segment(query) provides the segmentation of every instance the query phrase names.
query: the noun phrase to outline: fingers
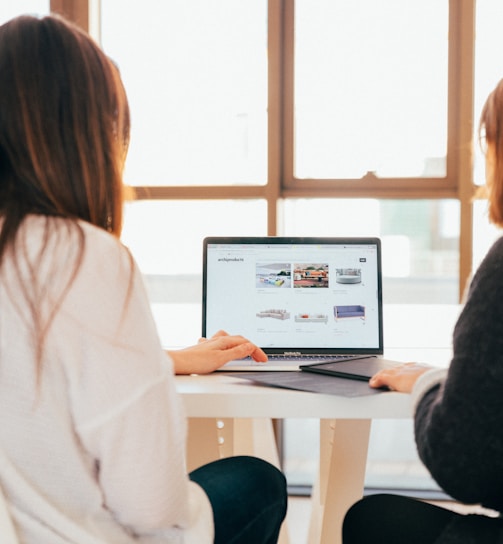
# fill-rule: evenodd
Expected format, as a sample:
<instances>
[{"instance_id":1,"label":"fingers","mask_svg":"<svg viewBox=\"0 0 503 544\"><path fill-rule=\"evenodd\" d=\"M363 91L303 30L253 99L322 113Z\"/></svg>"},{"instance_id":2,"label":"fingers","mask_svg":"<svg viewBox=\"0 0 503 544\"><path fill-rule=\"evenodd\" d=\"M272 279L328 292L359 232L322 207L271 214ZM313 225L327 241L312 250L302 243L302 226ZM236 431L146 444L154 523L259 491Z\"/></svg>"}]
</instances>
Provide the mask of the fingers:
<instances>
[{"instance_id":1,"label":"fingers","mask_svg":"<svg viewBox=\"0 0 503 544\"><path fill-rule=\"evenodd\" d=\"M268 358L267 354L260 348L256 346L254 346L255 350L251 353L251 357L257 362L267 362Z\"/></svg>"},{"instance_id":2,"label":"fingers","mask_svg":"<svg viewBox=\"0 0 503 544\"><path fill-rule=\"evenodd\" d=\"M197 345L202 349L209 349L214 354L212 355L221 365L233 359L238 359L250 356L255 362L267 362L268 358L265 352L259 347L242 336L238 335L229 335L226 331L220 330L209 338L200 338Z\"/></svg>"},{"instance_id":3,"label":"fingers","mask_svg":"<svg viewBox=\"0 0 503 544\"><path fill-rule=\"evenodd\" d=\"M264 363L268 361L267 355L258 347L252 343L248 342L244 342L246 343L241 344L235 348L241 355L235 358L240 358L250 356L254 361Z\"/></svg>"},{"instance_id":4,"label":"fingers","mask_svg":"<svg viewBox=\"0 0 503 544\"><path fill-rule=\"evenodd\" d=\"M213 343L217 349L231 349L238 346L246 344L251 344L247 339L242 336L238 335L229 335L226 333L222 334L216 333L208 341Z\"/></svg>"},{"instance_id":5,"label":"fingers","mask_svg":"<svg viewBox=\"0 0 503 544\"><path fill-rule=\"evenodd\" d=\"M382 370L375 374L369 381L369 385L374 388L379 388L384 386L388 386L388 381L389 377L384 374L386 371Z\"/></svg>"},{"instance_id":6,"label":"fingers","mask_svg":"<svg viewBox=\"0 0 503 544\"><path fill-rule=\"evenodd\" d=\"M242 336L236 335L231 336L224 332L223 335L219 336L214 335L215 346L218 349L226 350L228 356L232 356L234 358L240 358L250 356L257 362L266 362L268 359L264 351L259 347Z\"/></svg>"},{"instance_id":7,"label":"fingers","mask_svg":"<svg viewBox=\"0 0 503 544\"><path fill-rule=\"evenodd\" d=\"M420 363L411 363L404 363L393 368L382 370L377 373L370 379L369 384L372 387L377 388L385 386L392 390L403 392L411 392L414 385L418 378L431 367L428 365Z\"/></svg>"},{"instance_id":8,"label":"fingers","mask_svg":"<svg viewBox=\"0 0 503 544\"><path fill-rule=\"evenodd\" d=\"M378 373L374 375L369 379L369 386L376 388L380 387L381 385L379 373Z\"/></svg>"}]
</instances>

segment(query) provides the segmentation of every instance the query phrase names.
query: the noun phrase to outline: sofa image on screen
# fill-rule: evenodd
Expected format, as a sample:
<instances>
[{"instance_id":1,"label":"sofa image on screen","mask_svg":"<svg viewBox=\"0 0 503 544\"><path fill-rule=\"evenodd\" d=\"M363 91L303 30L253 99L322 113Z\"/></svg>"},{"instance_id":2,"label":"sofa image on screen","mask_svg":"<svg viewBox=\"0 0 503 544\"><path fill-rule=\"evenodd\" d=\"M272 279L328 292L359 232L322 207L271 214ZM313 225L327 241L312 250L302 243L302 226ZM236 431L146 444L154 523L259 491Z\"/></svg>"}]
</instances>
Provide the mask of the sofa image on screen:
<instances>
[{"instance_id":1,"label":"sofa image on screen","mask_svg":"<svg viewBox=\"0 0 503 544\"><path fill-rule=\"evenodd\" d=\"M334 308L334 316L335 320L346 318L358 318L365 319L365 306L359 305L335 305Z\"/></svg>"},{"instance_id":2,"label":"sofa image on screen","mask_svg":"<svg viewBox=\"0 0 503 544\"><path fill-rule=\"evenodd\" d=\"M295 316L295 321L298 322L318 322L327 323L328 321L328 316L325 314L298 314L296 315Z\"/></svg>"},{"instance_id":3,"label":"sofa image on screen","mask_svg":"<svg viewBox=\"0 0 503 544\"><path fill-rule=\"evenodd\" d=\"M283 309L267 309L269 310L264 310L257 313L256 316L261 318L268 317L283 320L289 319L290 317L290 313Z\"/></svg>"},{"instance_id":4,"label":"sofa image on screen","mask_svg":"<svg viewBox=\"0 0 503 544\"><path fill-rule=\"evenodd\" d=\"M347 268L345 269L336 269L336 282L342 284L350 284L361 283L361 269Z\"/></svg>"}]
</instances>

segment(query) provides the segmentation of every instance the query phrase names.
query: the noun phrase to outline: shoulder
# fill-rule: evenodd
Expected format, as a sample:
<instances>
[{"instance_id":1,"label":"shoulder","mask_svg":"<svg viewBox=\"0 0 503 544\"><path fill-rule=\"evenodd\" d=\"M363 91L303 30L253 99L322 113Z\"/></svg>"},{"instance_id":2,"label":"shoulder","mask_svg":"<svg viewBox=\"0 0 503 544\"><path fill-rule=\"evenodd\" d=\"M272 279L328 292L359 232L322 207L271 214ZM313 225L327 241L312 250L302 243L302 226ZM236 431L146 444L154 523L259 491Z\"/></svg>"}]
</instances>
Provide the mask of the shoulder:
<instances>
[{"instance_id":1,"label":"shoulder","mask_svg":"<svg viewBox=\"0 0 503 544\"><path fill-rule=\"evenodd\" d=\"M109 268L112 263L118 264L118 262L122 262L128 265L128 269L133 262L133 259L129 251L118 238L102 229L88 223L81 221L77 223L78 227L82 229L82 233L84 241L84 255L86 259L92 259L95 266L102 268Z\"/></svg>"},{"instance_id":2,"label":"shoulder","mask_svg":"<svg viewBox=\"0 0 503 544\"><path fill-rule=\"evenodd\" d=\"M503 266L503 237L499 237L493 244L482 261L477 272L479 274L484 272L488 269L494 269L494 267L498 267Z\"/></svg>"},{"instance_id":3,"label":"shoulder","mask_svg":"<svg viewBox=\"0 0 503 544\"><path fill-rule=\"evenodd\" d=\"M495 297L503 296L503 283L501 280L503 272L503 237L496 240L485 256L475 273L469 287L468 293L467 302L473 302L474 296L478 294L482 295L482 302L489 302L486 295L492 293Z\"/></svg>"},{"instance_id":4,"label":"shoulder","mask_svg":"<svg viewBox=\"0 0 503 544\"><path fill-rule=\"evenodd\" d=\"M113 235L87 222L80 220L73 220L57 217L38 215L28 215L19 228L16 244L20 244L28 249L28 255L33 251L39 253L45 249L65 251L70 247L85 247L86 251L97 252L108 252L112 251L127 252L122 243Z\"/></svg>"},{"instance_id":5,"label":"shoulder","mask_svg":"<svg viewBox=\"0 0 503 544\"><path fill-rule=\"evenodd\" d=\"M114 292L122 299L130 290L135 282L139 280L141 275L134 259L129 251L118 238L102 229L85 222L77 222L76 227L78 232L73 232L71 236L82 239L82 253L78 260L76 277L77 283L83 283L97 292L104 288L108 299Z\"/></svg>"},{"instance_id":6,"label":"shoulder","mask_svg":"<svg viewBox=\"0 0 503 544\"><path fill-rule=\"evenodd\" d=\"M46 288L53 289L59 293L64 286L72 286L71 291L86 291L91 289L97 293L103 291L109 295L116 291L123 297L124 290L128 290L135 275L136 264L128 249L115 236L87 222L60 218L33 215L26 218L19 231L15 249L16 267L14 271L21 272L27 282L35 270L38 283Z\"/></svg>"},{"instance_id":7,"label":"shoulder","mask_svg":"<svg viewBox=\"0 0 503 544\"><path fill-rule=\"evenodd\" d=\"M129 251L117 237L104 230L84 221L70 221L59 218L49 218L48 237L53 237L54 250L59 251L58 255L64 258L74 254L79 261L79 268L90 268L103 274L107 271L117 271L124 267L129 273L135 263Z\"/></svg>"}]
</instances>

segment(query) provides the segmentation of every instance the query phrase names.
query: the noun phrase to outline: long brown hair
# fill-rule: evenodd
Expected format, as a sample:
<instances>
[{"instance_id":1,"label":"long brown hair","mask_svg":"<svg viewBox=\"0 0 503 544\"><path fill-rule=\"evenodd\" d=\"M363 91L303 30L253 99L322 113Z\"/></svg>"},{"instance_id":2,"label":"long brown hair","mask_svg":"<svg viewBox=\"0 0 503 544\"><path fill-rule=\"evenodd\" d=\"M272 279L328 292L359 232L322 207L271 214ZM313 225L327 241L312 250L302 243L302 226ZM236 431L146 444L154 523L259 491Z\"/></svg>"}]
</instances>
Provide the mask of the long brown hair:
<instances>
[{"instance_id":1,"label":"long brown hair","mask_svg":"<svg viewBox=\"0 0 503 544\"><path fill-rule=\"evenodd\" d=\"M0 259L24 217L30 213L84 220L118 235L121 231L123 198L122 170L129 138L129 108L118 70L87 34L60 18L50 16L41 19L21 15L0 27L0 211L4 224L0 238Z\"/></svg>"},{"instance_id":2,"label":"long brown hair","mask_svg":"<svg viewBox=\"0 0 503 544\"><path fill-rule=\"evenodd\" d=\"M84 220L119 237L122 225L123 191L122 173L129 140L129 107L118 69L89 36L72 24L57 16L37 17L22 16L11 20L0 27L0 265L7 251L12 252L16 267L16 253L23 240L16 240L24 219L31 214L46 217L45 243L41 253L46 249L55 217L64 219L69 229L77 228L79 250L72 266L73 271L48 316L42 317L39 309L40 297L30 286L30 278L25 278L23 291L31 313L37 359L40 364L46 334L53 317L78 271L84 250L85 238L77 220Z\"/></svg>"},{"instance_id":3,"label":"long brown hair","mask_svg":"<svg viewBox=\"0 0 503 544\"><path fill-rule=\"evenodd\" d=\"M484 147L483 151L487 152L489 148L494 152L494 164L493 177L484 188L486 194L489 202L488 211L490 221L496 225L502 227L503 225L503 81L502 79L488 97L485 103L480 117L479 128L479 138Z\"/></svg>"}]
</instances>

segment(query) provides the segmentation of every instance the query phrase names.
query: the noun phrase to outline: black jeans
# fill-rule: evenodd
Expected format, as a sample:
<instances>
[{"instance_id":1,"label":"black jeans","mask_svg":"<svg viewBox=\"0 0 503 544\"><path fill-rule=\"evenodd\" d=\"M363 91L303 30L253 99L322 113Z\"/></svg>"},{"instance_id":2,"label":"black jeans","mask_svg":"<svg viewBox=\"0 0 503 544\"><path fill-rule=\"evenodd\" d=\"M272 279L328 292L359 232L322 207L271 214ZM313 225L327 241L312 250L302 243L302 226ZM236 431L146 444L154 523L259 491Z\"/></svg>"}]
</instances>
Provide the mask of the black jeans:
<instances>
[{"instance_id":1,"label":"black jeans","mask_svg":"<svg viewBox=\"0 0 503 544\"><path fill-rule=\"evenodd\" d=\"M215 529L215 544L276 544L280 528L286 514L287 506L287 490L285 477L276 467L258 458L245 456L237 456L219 460L200 467L189 474L190 479L200 485L209 497L213 510Z\"/></svg>"},{"instance_id":2,"label":"black jeans","mask_svg":"<svg viewBox=\"0 0 503 544\"><path fill-rule=\"evenodd\" d=\"M458 514L443 508L410 498L396 495L377 494L368 496L354 504L346 514L343 526L343 544L373 544L382 542L388 544L433 544L445 528Z\"/></svg>"}]
</instances>

